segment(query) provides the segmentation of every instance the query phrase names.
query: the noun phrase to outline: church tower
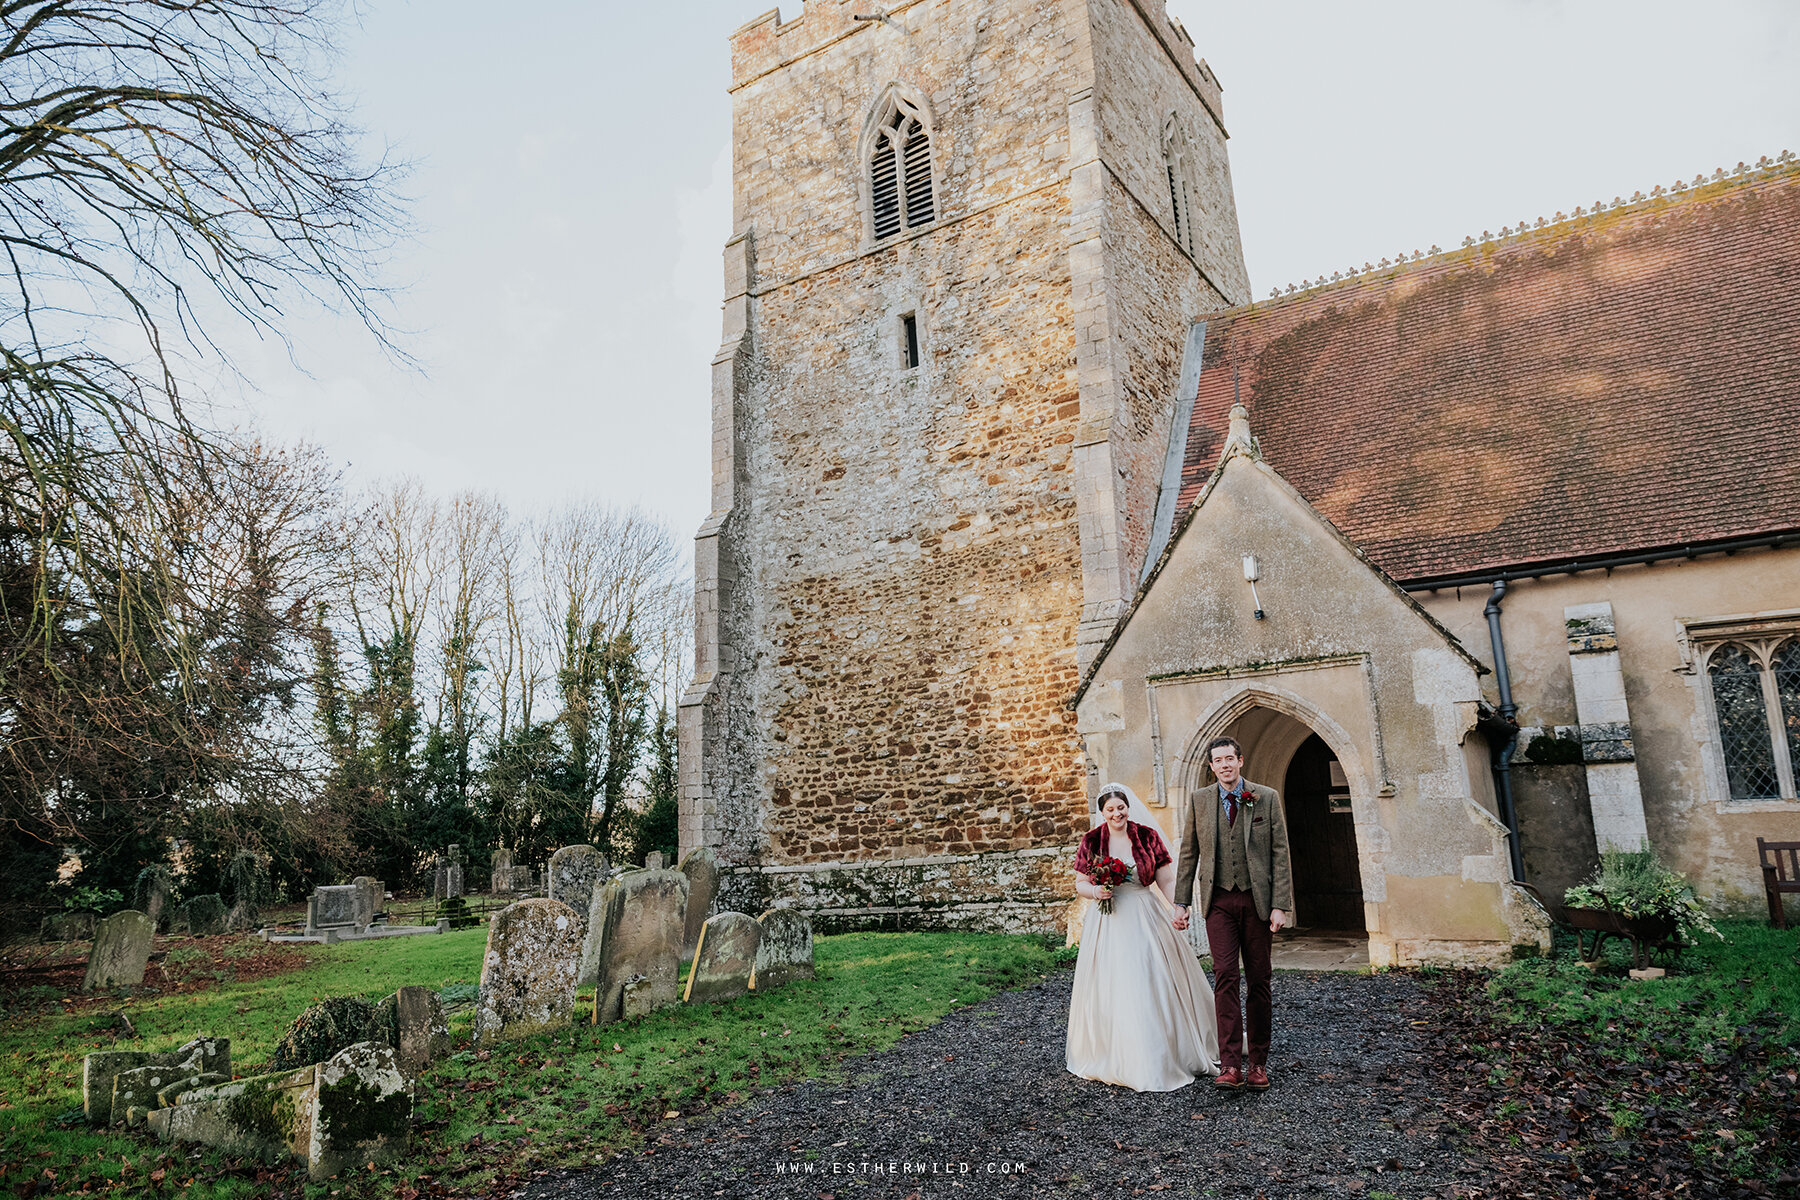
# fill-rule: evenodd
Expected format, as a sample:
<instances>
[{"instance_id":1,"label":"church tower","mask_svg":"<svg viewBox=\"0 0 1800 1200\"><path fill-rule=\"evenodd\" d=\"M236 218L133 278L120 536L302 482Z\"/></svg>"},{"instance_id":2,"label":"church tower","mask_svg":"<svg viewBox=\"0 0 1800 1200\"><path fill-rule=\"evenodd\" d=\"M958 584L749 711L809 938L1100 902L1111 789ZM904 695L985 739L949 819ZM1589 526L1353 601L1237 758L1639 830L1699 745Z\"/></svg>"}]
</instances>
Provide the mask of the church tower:
<instances>
[{"instance_id":1,"label":"church tower","mask_svg":"<svg viewBox=\"0 0 1800 1200\"><path fill-rule=\"evenodd\" d=\"M697 674L681 705L681 847L711 846L727 870L721 900L735 908L785 901L812 912L820 927L1056 928L1066 901L1071 846L1088 824L1088 784L1070 700L1080 675L1132 597L1149 543L1191 317L1249 300L1226 153L1219 83L1157 0L809 0L798 18L768 12L731 35L735 235L725 246L724 342L714 360L712 511L696 540Z\"/></svg>"}]
</instances>

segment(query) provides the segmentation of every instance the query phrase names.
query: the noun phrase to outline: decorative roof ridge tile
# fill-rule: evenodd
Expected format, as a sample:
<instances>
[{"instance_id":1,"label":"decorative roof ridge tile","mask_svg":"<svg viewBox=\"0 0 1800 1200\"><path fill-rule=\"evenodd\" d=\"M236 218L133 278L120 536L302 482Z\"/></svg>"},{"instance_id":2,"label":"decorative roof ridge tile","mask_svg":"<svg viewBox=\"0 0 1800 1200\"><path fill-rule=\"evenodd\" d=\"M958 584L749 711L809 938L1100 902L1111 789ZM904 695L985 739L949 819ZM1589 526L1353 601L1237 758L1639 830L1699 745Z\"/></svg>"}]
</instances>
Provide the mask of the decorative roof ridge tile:
<instances>
[{"instance_id":1,"label":"decorative roof ridge tile","mask_svg":"<svg viewBox=\"0 0 1800 1200\"><path fill-rule=\"evenodd\" d=\"M1775 158L1764 155L1753 165L1740 161L1730 173L1718 167L1710 177L1698 173L1690 183L1677 180L1669 187L1657 184L1648 195L1639 190L1629 200L1616 195L1610 203L1597 199L1592 206L1577 205L1572 214L1557 210L1553 218L1538 217L1533 224L1521 219L1517 226L1503 225L1498 235L1484 228L1479 238L1466 235L1460 247L1446 251L1434 243L1428 252L1417 250L1357 267L1271 289L1268 298L1218 311L1217 315L1258 310L1287 300L1305 300L1341 285L1375 279L1393 279L1398 271L1458 265L1467 261L1467 250L1536 238L1559 236L1578 224L1603 216L1633 215L1680 202L1715 198L1727 192L1788 177L1800 177L1800 157L1785 149Z\"/></svg>"}]
</instances>

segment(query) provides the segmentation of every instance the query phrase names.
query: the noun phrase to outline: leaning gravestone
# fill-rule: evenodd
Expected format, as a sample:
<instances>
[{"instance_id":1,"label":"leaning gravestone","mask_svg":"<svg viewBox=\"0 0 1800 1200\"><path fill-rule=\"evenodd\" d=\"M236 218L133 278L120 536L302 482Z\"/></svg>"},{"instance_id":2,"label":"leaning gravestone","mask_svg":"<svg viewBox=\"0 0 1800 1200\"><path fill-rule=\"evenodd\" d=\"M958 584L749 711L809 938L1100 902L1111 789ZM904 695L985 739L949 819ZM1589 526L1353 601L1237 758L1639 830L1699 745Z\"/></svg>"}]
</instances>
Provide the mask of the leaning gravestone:
<instances>
[{"instance_id":1,"label":"leaning gravestone","mask_svg":"<svg viewBox=\"0 0 1800 1200\"><path fill-rule=\"evenodd\" d=\"M577 961L581 944L580 921L565 903L548 899L530 899L511 904L491 919L479 988L474 1034L477 1045L522 1037L569 1024L576 983Z\"/></svg>"},{"instance_id":2,"label":"leaning gravestone","mask_svg":"<svg viewBox=\"0 0 1800 1200\"><path fill-rule=\"evenodd\" d=\"M590 845L572 845L560 849L551 856L547 884L548 898L566 903L585 924L595 889L605 882L611 871L606 856Z\"/></svg>"},{"instance_id":3,"label":"leaning gravestone","mask_svg":"<svg viewBox=\"0 0 1800 1200\"><path fill-rule=\"evenodd\" d=\"M791 909L769 909L757 919L763 932L757 953L753 988L760 993L798 979L814 978L812 930L808 918Z\"/></svg>"},{"instance_id":4,"label":"leaning gravestone","mask_svg":"<svg viewBox=\"0 0 1800 1200\"><path fill-rule=\"evenodd\" d=\"M595 895L582 952L582 979L596 983L595 1013L598 1024L622 1019L625 984L640 976L639 1003L651 1009L674 1003L679 999L681 944L689 886L685 876L674 870L650 871L630 871L607 882Z\"/></svg>"},{"instance_id":5,"label":"leaning gravestone","mask_svg":"<svg viewBox=\"0 0 1800 1200\"><path fill-rule=\"evenodd\" d=\"M90 992L98 988L141 985L152 944L154 924L146 914L133 910L124 910L109 917L99 923L90 956L82 991Z\"/></svg>"},{"instance_id":6,"label":"leaning gravestone","mask_svg":"<svg viewBox=\"0 0 1800 1200\"><path fill-rule=\"evenodd\" d=\"M216 894L206 894L189 898L176 909L176 916L170 925L185 929L189 935L197 937L219 934L226 931L226 911L222 898Z\"/></svg>"},{"instance_id":7,"label":"leaning gravestone","mask_svg":"<svg viewBox=\"0 0 1800 1200\"><path fill-rule=\"evenodd\" d=\"M376 1024L394 1048L398 1065L410 1077L414 1077L450 1051L451 1039L442 1000L436 991L426 986L411 985L402 988L382 1001L377 1009Z\"/></svg>"},{"instance_id":8,"label":"leaning gravestone","mask_svg":"<svg viewBox=\"0 0 1800 1200\"><path fill-rule=\"evenodd\" d=\"M710 847L702 845L690 851L681 859L679 869L688 880L690 887L684 921L684 957L691 957L697 947L701 928L712 914L711 910L718 894L720 873L717 860Z\"/></svg>"},{"instance_id":9,"label":"leaning gravestone","mask_svg":"<svg viewBox=\"0 0 1800 1200\"><path fill-rule=\"evenodd\" d=\"M751 988L762 929L756 920L743 913L725 912L709 918L704 924L683 995L684 1002L694 1003L725 1001L746 994Z\"/></svg>"}]
</instances>

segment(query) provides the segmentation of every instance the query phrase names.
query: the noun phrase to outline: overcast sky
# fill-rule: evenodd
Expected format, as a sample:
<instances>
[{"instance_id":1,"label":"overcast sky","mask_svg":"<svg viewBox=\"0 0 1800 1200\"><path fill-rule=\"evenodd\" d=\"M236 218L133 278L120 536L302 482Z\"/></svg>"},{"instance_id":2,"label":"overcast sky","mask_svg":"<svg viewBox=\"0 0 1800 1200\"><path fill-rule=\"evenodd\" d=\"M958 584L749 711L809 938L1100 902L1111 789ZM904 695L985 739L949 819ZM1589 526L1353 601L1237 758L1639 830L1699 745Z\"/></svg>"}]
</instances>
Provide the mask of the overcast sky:
<instances>
[{"instance_id":1,"label":"overcast sky","mask_svg":"<svg viewBox=\"0 0 1800 1200\"><path fill-rule=\"evenodd\" d=\"M434 490L489 490L522 510L586 496L660 513L685 543L707 511L709 362L719 340L720 247L730 230L726 35L767 8L767 0L700 0L625 4L612 0L530 0L501 10L465 0L371 0L361 27L348 33L341 85L357 98L361 126L416 165L407 186L418 231L396 260L397 322L422 371L392 366L356 328L321 318L295 326L297 369L278 345L253 345L240 356L253 393L219 397L271 432L318 441L355 481L413 474ZM1254 293L1415 248L1459 246L1465 236L1800 147L1800 6L1783 1L1693 4L1551 0L1232 4L1170 0L1223 86L1238 210Z\"/></svg>"}]
</instances>

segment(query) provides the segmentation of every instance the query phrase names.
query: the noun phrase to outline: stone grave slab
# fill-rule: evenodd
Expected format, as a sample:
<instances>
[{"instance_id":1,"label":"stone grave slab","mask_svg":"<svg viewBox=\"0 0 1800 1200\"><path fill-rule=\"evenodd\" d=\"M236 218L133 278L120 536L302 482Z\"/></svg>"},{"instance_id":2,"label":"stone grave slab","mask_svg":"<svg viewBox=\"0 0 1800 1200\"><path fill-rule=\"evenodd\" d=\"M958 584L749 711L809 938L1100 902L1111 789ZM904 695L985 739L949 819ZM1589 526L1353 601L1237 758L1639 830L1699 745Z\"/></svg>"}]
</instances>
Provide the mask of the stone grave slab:
<instances>
[{"instance_id":1,"label":"stone grave slab","mask_svg":"<svg viewBox=\"0 0 1800 1200\"><path fill-rule=\"evenodd\" d=\"M347 885L324 886L316 888L309 906L309 933L330 928L354 928L358 923L357 919L360 899L360 890L355 884Z\"/></svg>"},{"instance_id":2,"label":"stone grave slab","mask_svg":"<svg viewBox=\"0 0 1800 1200\"><path fill-rule=\"evenodd\" d=\"M645 856L644 868L651 870L662 870L665 865L665 855L660 851L650 851Z\"/></svg>"},{"instance_id":3,"label":"stone grave slab","mask_svg":"<svg viewBox=\"0 0 1800 1200\"><path fill-rule=\"evenodd\" d=\"M480 981L475 1022L475 1041L485 1045L567 1025L571 1017L581 941L579 918L565 903L548 899L529 899L512 904L492 917Z\"/></svg>"},{"instance_id":4,"label":"stone grave slab","mask_svg":"<svg viewBox=\"0 0 1800 1200\"><path fill-rule=\"evenodd\" d=\"M181 1068L197 1075L223 1075L229 1078L232 1069L229 1038L198 1038L166 1052L108 1051L88 1054L83 1059L82 1092L84 1113L91 1124L104 1126L113 1122L112 1101L116 1079L121 1073L147 1067Z\"/></svg>"},{"instance_id":5,"label":"stone grave slab","mask_svg":"<svg viewBox=\"0 0 1800 1200\"><path fill-rule=\"evenodd\" d=\"M725 1001L745 994L750 990L762 933L758 921L744 913L724 912L709 918L704 924L683 995L684 1003L703 1003Z\"/></svg>"},{"instance_id":6,"label":"stone grave slab","mask_svg":"<svg viewBox=\"0 0 1800 1200\"><path fill-rule=\"evenodd\" d=\"M610 864L600 851L589 845L565 846L555 852L550 859L547 898L568 904L584 924L591 909L593 893L611 874Z\"/></svg>"},{"instance_id":7,"label":"stone grave slab","mask_svg":"<svg viewBox=\"0 0 1800 1200\"><path fill-rule=\"evenodd\" d=\"M765 911L758 919L762 934L757 954L753 987L757 992L767 991L798 979L814 978L813 937L810 921L802 914L792 909L778 908Z\"/></svg>"},{"instance_id":8,"label":"stone grave slab","mask_svg":"<svg viewBox=\"0 0 1800 1200\"><path fill-rule=\"evenodd\" d=\"M440 858L434 870L433 893L434 900L442 901L462 896L464 892L464 876L463 867L460 862L446 858Z\"/></svg>"},{"instance_id":9,"label":"stone grave slab","mask_svg":"<svg viewBox=\"0 0 1800 1200\"><path fill-rule=\"evenodd\" d=\"M147 1122L150 1130L165 1142L190 1142L213 1147L232 1154L275 1160L288 1156L308 1158L316 1094L318 1064L189 1090L180 1096L178 1104L149 1112Z\"/></svg>"},{"instance_id":10,"label":"stone grave slab","mask_svg":"<svg viewBox=\"0 0 1800 1200\"><path fill-rule=\"evenodd\" d=\"M629 872L608 881L595 895L581 956L583 976L597 985L595 1012L599 1024L622 1020L625 983L641 975L640 1003L655 1008L674 1003L679 999L682 938L689 885L686 876L674 870Z\"/></svg>"},{"instance_id":11,"label":"stone grave slab","mask_svg":"<svg viewBox=\"0 0 1800 1200\"><path fill-rule=\"evenodd\" d=\"M698 943L701 928L710 916L719 891L720 872L717 859L710 847L703 845L687 852L680 861L679 870L689 881L689 894L684 920L684 957L691 957Z\"/></svg>"},{"instance_id":12,"label":"stone grave slab","mask_svg":"<svg viewBox=\"0 0 1800 1200\"><path fill-rule=\"evenodd\" d=\"M125 910L99 921L82 991L121 986L138 986L142 984L154 933L154 923L146 914L133 910Z\"/></svg>"}]
</instances>

